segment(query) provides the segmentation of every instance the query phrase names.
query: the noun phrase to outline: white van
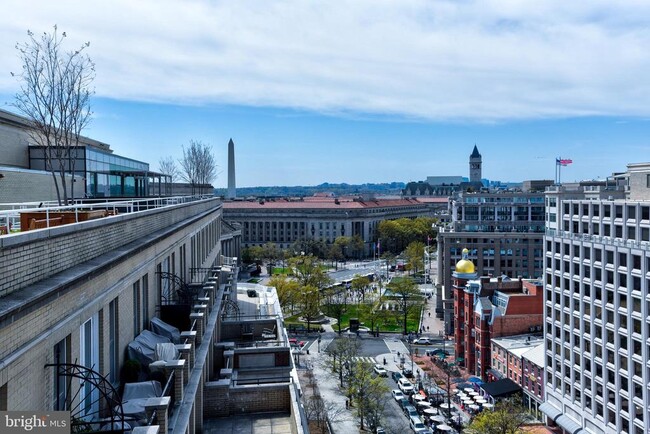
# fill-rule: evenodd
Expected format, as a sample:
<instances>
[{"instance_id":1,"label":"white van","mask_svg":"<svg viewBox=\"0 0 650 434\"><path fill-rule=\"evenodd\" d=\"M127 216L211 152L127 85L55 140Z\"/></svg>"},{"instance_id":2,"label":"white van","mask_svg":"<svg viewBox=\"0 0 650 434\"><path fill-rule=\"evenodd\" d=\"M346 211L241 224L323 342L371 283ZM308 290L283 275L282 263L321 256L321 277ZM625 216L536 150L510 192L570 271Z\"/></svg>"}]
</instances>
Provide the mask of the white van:
<instances>
[{"instance_id":1,"label":"white van","mask_svg":"<svg viewBox=\"0 0 650 434\"><path fill-rule=\"evenodd\" d=\"M414 393L414 386L407 378L403 377L398 380L398 385L399 389L403 392L404 395L409 395L413 393Z\"/></svg>"}]
</instances>

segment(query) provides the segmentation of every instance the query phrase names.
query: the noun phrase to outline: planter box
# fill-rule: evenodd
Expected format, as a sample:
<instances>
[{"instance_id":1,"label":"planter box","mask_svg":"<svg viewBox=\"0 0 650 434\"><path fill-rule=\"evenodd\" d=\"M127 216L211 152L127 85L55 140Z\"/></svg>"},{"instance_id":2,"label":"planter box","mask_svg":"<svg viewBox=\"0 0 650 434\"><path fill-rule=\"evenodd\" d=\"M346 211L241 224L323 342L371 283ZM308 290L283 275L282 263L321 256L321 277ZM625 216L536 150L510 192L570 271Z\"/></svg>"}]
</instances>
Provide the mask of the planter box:
<instances>
[{"instance_id":1,"label":"planter box","mask_svg":"<svg viewBox=\"0 0 650 434\"><path fill-rule=\"evenodd\" d=\"M75 213L75 211L53 211L49 212L49 227L68 224L106 217L108 215L106 210L80 210ZM20 212L21 231L26 231L36 229L44 228L48 227L47 216L46 211L37 211L33 212Z\"/></svg>"}]
</instances>

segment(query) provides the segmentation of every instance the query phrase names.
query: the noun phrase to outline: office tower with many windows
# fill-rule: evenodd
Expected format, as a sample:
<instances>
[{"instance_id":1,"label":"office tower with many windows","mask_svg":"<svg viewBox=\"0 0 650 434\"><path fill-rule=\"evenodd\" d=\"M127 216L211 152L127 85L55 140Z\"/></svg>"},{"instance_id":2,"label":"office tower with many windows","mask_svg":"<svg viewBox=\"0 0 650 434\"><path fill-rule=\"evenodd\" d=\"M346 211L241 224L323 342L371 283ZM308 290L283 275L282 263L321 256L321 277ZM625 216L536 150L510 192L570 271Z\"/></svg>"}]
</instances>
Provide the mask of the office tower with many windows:
<instances>
[{"instance_id":1,"label":"office tower with many windows","mask_svg":"<svg viewBox=\"0 0 650 434\"><path fill-rule=\"evenodd\" d=\"M475 263L478 276L507 276L511 278L540 278L543 272L543 243L545 212L543 191L513 191L486 191L462 192L453 196L450 200L451 223L440 228L437 239L438 243L438 281L441 285L441 297L437 298L437 312L443 312L447 333L453 333L454 327L453 304L453 273L464 248L468 249L469 260Z\"/></svg>"},{"instance_id":2,"label":"office tower with many windows","mask_svg":"<svg viewBox=\"0 0 650 434\"><path fill-rule=\"evenodd\" d=\"M650 432L650 296L648 283L650 279L650 164L628 165L629 172L613 177L614 183L588 186L553 186L547 190L547 229L545 239L545 402L540 408L546 415L550 424L558 425L567 433L617 433L638 434Z\"/></svg>"}]
</instances>

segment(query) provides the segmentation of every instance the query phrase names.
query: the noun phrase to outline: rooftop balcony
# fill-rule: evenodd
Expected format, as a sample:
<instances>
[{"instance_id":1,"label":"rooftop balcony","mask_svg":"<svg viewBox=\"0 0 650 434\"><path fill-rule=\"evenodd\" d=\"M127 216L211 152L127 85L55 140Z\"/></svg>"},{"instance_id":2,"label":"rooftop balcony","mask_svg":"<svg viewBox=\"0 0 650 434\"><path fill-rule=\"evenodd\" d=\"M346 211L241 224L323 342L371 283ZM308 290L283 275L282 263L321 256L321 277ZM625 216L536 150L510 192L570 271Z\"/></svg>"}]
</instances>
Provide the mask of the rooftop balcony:
<instances>
[{"instance_id":1,"label":"rooftop balcony","mask_svg":"<svg viewBox=\"0 0 650 434\"><path fill-rule=\"evenodd\" d=\"M38 229L43 229L123 214L128 214L136 212L203 200L210 196L178 196L176 197L156 197L133 200L95 200L87 199L76 201L74 205L60 206L56 203L50 202L28 203L0 203L0 236L13 234Z\"/></svg>"},{"instance_id":2,"label":"rooftop balcony","mask_svg":"<svg viewBox=\"0 0 650 434\"><path fill-rule=\"evenodd\" d=\"M292 348L284 327L282 313L275 289L260 285L239 283L236 288L230 286L225 293L217 330L218 336L213 348L214 372L204 386L204 413L211 426L223 429L233 421L228 417L239 415L261 413L276 413L290 433L301 433L306 425L299 399L301 392L292 357Z\"/></svg>"}]
</instances>

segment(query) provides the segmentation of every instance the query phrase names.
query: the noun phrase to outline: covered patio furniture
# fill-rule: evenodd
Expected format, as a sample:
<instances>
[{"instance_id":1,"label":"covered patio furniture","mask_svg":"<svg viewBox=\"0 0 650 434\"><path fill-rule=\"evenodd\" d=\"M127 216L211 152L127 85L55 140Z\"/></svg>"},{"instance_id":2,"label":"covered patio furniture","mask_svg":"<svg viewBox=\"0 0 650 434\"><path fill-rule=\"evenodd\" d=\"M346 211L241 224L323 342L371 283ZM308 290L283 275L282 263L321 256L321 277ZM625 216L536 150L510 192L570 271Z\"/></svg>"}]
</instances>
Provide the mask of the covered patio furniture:
<instances>
[{"instance_id":1,"label":"covered patio furniture","mask_svg":"<svg viewBox=\"0 0 650 434\"><path fill-rule=\"evenodd\" d=\"M137 360L143 366L148 367L152 362L156 361L156 345L159 344L170 343L170 341L167 337L156 334L147 330L144 330L131 342L127 345L127 351L128 359Z\"/></svg>"},{"instance_id":2,"label":"covered patio furniture","mask_svg":"<svg viewBox=\"0 0 650 434\"><path fill-rule=\"evenodd\" d=\"M155 333L159 335L167 337L172 343L177 344L181 343L181 334L178 328L175 327L166 323L159 318L153 317L150 322L151 330Z\"/></svg>"},{"instance_id":3,"label":"covered patio furniture","mask_svg":"<svg viewBox=\"0 0 650 434\"><path fill-rule=\"evenodd\" d=\"M161 384L157 381L145 381L147 382L130 383L126 383L122 395L122 406L124 415L134 419L137 424L144 424L146 421L146 416L145 405L149 398L157 397L161 396L162 392Z\"/></svg>"}]
</instances>

